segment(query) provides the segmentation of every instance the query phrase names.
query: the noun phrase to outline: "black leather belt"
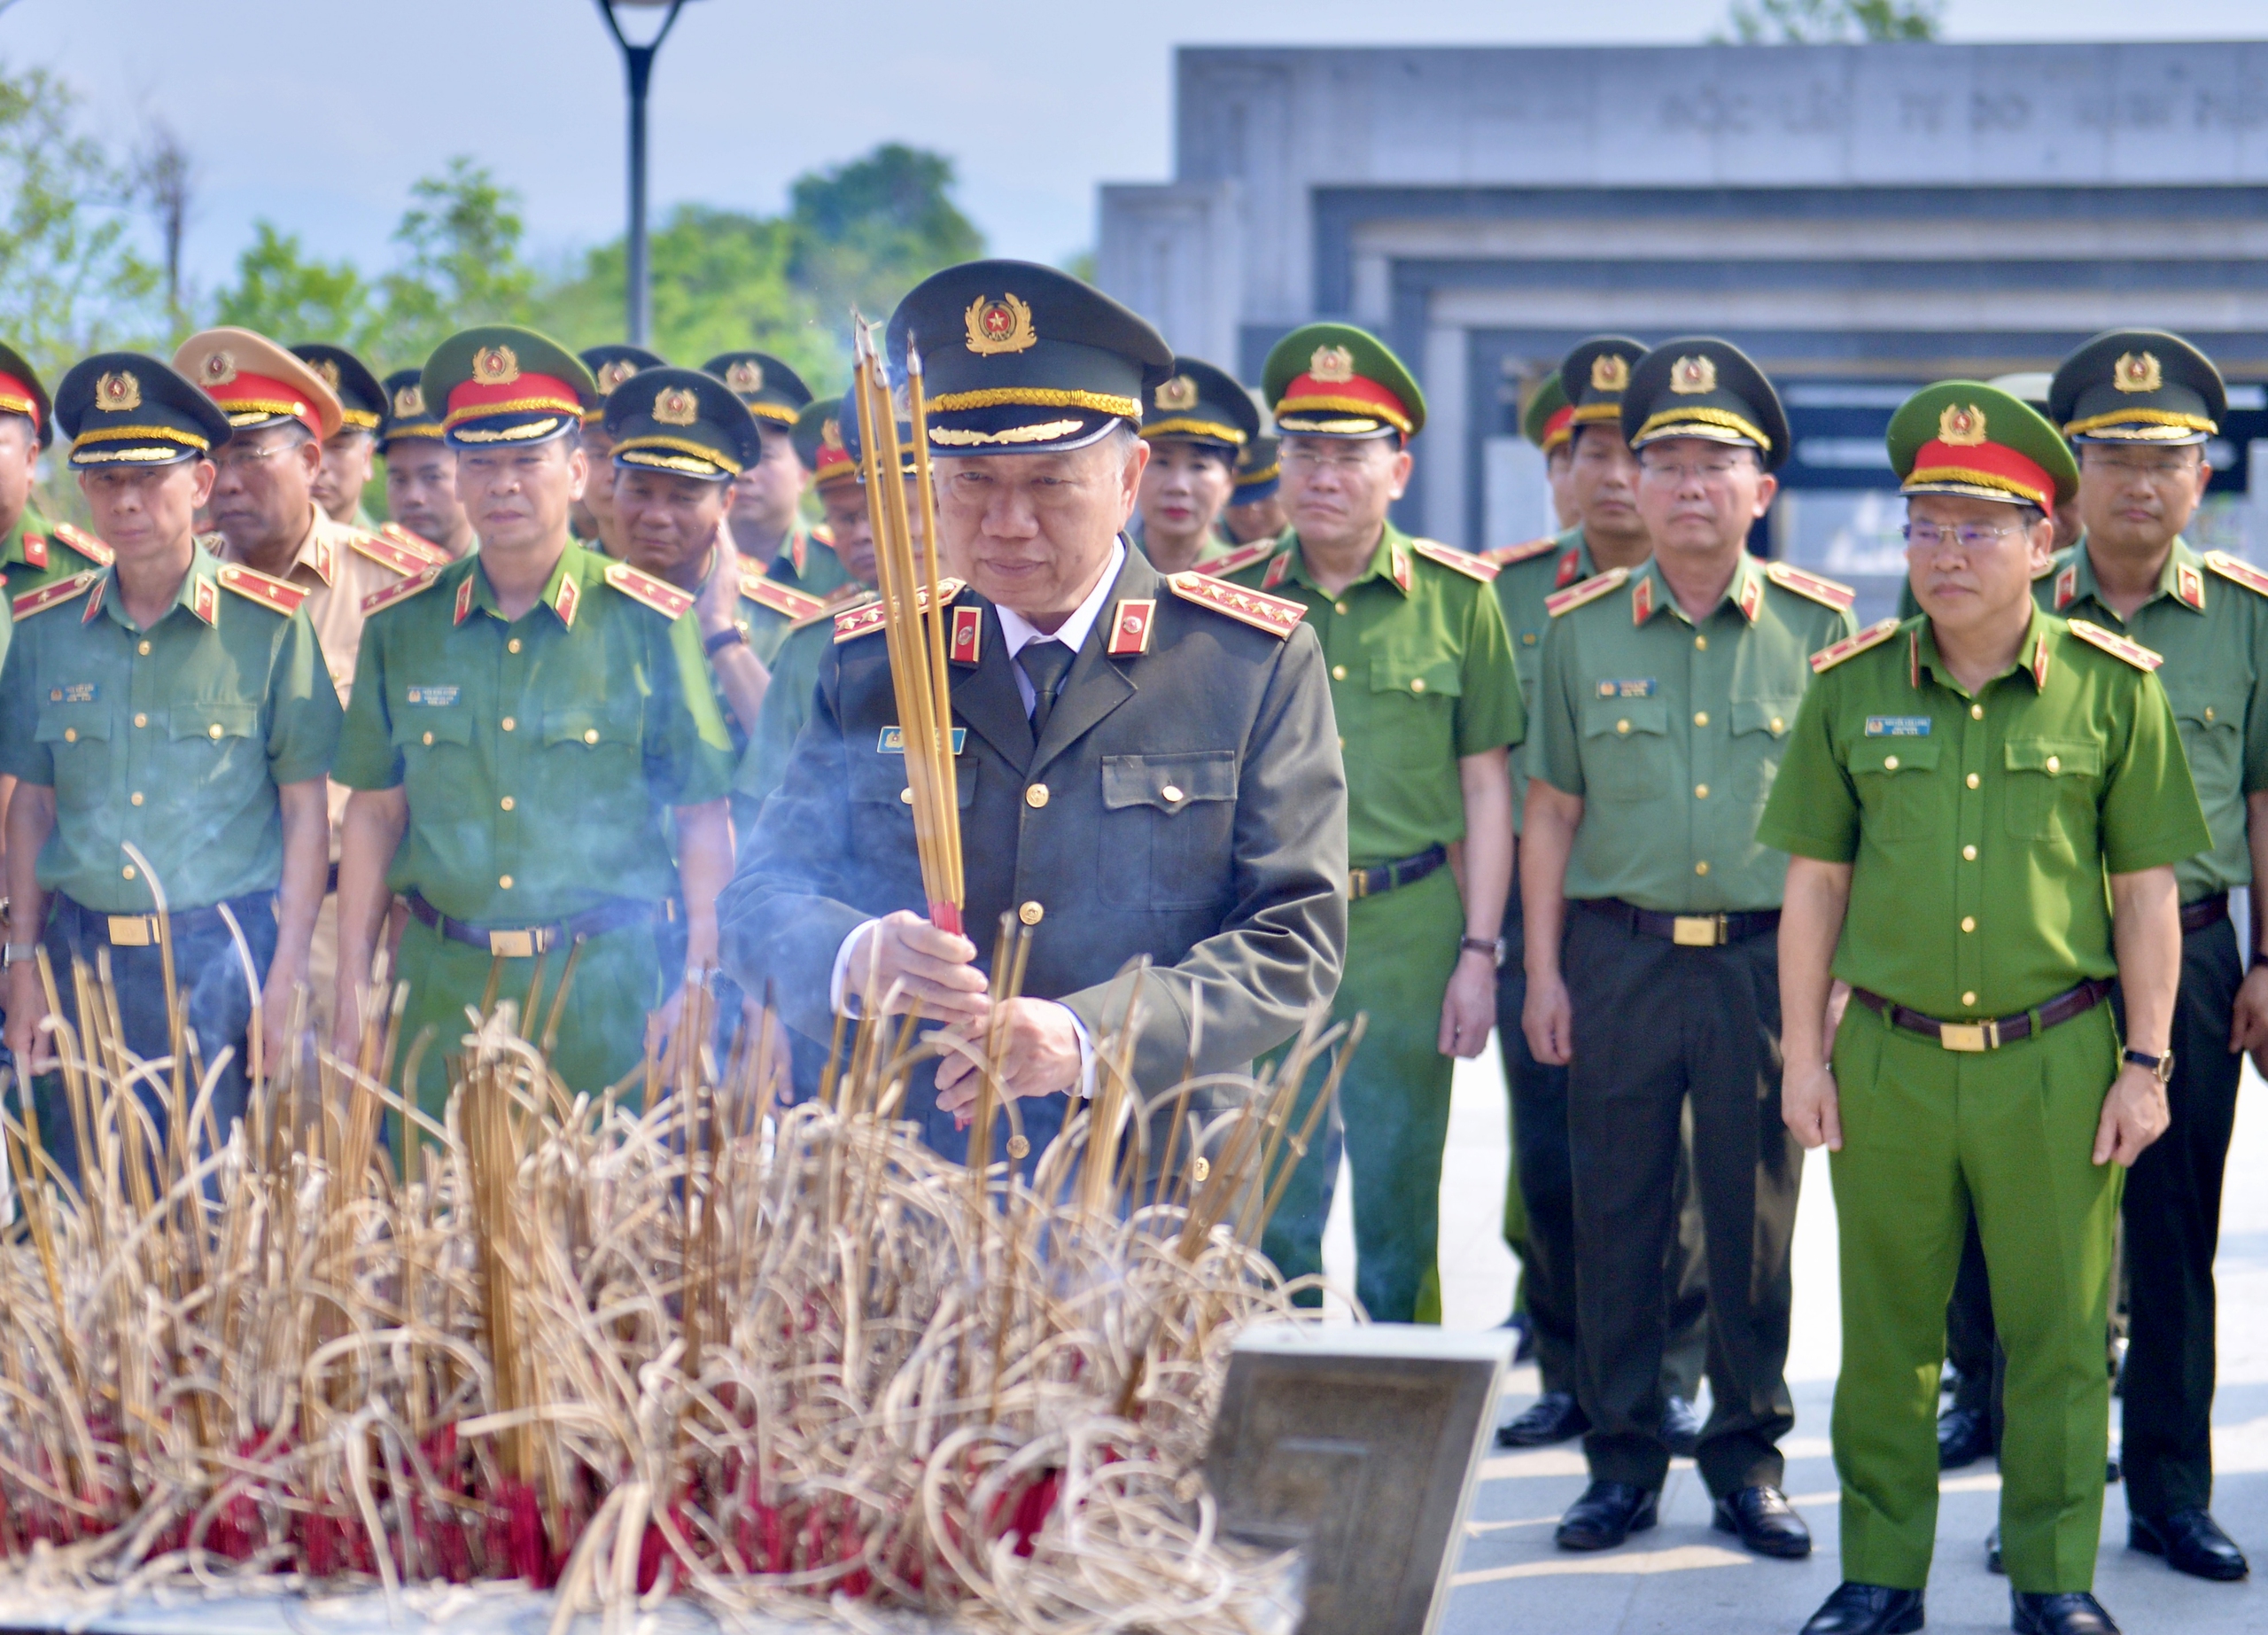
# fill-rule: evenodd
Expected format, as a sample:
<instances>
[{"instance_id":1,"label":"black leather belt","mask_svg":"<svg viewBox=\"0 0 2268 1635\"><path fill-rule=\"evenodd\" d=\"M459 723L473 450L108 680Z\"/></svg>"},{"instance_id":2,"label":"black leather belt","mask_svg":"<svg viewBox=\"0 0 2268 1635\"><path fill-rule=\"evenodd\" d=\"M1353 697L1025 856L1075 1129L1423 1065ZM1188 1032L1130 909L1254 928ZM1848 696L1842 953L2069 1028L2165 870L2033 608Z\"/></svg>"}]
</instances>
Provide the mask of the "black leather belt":
<instances>
[{"instance_id":1,"label":"black leather belt","mask_svg":"<svg viewBox=\"0 0 2268 1635\"><path fill-rule=\"evenodd\" d=\"M1670 941L1682 946L1718 946L1775 931L1781 917L1780 910L1751 911L1696 915L1682 915L1648 910L1618 899L1577 899L1579 907L1619 923L1634 932Z\"/></svg>"},{"instance_id":2,"label":"black leather belt","mask_svg":"<svg viewBox=\"0 0 2268 1635\"><path fill-rule=\"evenodd\" d=\"M2180 906L2180 929L2185 935L2193 934L2225 920L2229 915L2229 894L2225 891Z\"/></svg>"},{"instance_id":3,"label":"black leather belt","mask_svg":"<svg viewBox=\"0 0 2268 1635\"><path fill-rule=\"evenodd\" d=\"M508 929L478 926L445 915L414 889L404 897L411 915L448 938L507 958L531 957L620 928L662 918L662 905L649 900L613 898L596 907L562 922Z\"/></svg>"},{"instance_id":4,"label":"black leather belt","mask_svg":"<svg viewBox=\"0 0 2268 1635\"><path fill-rule=\"evenodd\" d=\"M1976 1023L1946 1023L1892 1002L1866 989L1852 987L1852 998L1890 1020L1895 1027L1933 1039L1948 1051L1979 1052L1998 1048L2090 1012L2111 996L2117 985L2112 978L2093 978L2049 999L2033 1010L2000 1018Z\"/></svg>"},{"instance_id":5,"label":"black leather belt","mask_svg":"<svg viewBox=\"0 0 2268 1635\"><path fill-rule=\"evenodd\" d=\"M1447 862L1447 849L1438 843L1418 854L1371 868L1350 869L1348 890L1350 899L1383 893L1421 879L1441 868Z\"/></svg>"}]
</instances>

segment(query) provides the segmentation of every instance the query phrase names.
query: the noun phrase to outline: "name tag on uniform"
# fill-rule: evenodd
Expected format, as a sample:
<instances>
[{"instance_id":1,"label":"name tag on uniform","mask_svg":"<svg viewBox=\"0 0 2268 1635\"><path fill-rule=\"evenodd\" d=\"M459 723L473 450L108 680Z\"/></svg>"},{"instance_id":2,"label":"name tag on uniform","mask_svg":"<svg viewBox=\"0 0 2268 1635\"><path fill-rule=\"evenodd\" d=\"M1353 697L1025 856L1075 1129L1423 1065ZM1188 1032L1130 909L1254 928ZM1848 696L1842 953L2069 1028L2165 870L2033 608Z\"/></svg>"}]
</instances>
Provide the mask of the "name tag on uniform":
<instances>
[{"instance_id":1,"label":"name tag on uniform","mask_svg":"<svg viewBox=\"0 0 2268 1635\"><path fill-rule=\"evenodd\" d=\"M1657 679L1652 677L1602 680L1596 685L1597 697L1601 698L1630 698L1653 697L1657 689Z\"/></svg>"},{"instance_id":2,"label":"name tag on uniform","mask_svg":"<svg viewBox=\"0 0 2268 1635\"><path fill-rule=\"evenodd\" d=\"M1866 719L1864 736L1868 737L1928 736L1931 729L1931 718L1927 716L1870 716Z\"/></svg>"},{"instance_id":3,"label":"name tag on uniform","mask_svg":"<svg viewBox=\"0 0 2268 1635\"><path fill-rule=\"evenodd\" d=\"M877 752L884 754L901 754L905 753L902 728L895 724L882 728L877 746ZM957 727L951 729L951 753L957 756L962 752L967 728Z\"/></svg>"},{"instance_id":4,"label":"name tag on uniform","mask_svg":"<svg viewBox=\"0 0 2268 1635\"><path fill-rule=\"evenodd\" d=\"M454 706L457 702L460 689L456 684L442 685L410 686L404 690L407 705L436 707Z\"/></svg>"},{"instance_id":5,"label":"name tag on uniform","mask_svg":"<svg viewBox=\"0 0 2268 1635\"><path fill-rule=\"evenodd\" d=\"M99 693L99 685L92 682L60 684L50 689L50 700L51 704L82 705L97 702Z\"/></svg>"}]
</instances>

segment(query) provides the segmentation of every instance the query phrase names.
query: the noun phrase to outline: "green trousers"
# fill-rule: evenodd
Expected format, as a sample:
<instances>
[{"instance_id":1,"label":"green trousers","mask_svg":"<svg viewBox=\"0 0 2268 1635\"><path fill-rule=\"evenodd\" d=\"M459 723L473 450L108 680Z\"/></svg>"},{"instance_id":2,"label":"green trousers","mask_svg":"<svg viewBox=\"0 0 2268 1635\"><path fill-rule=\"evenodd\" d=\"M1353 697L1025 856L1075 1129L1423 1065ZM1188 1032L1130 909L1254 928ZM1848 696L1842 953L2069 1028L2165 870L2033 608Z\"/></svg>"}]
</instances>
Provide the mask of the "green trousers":
<instances>
[{"instance_id":1,"label":"green trousers","mask_svg":"<svg viewBox=\"0 0 2268 1635\"><path fill-rule=\"evenodd\" d=\"M2099 1117L2119 1055L2109 1006L1992 1052L1952 1053L1853 1002L1833 1046L1845 1146L1830 1158L1840 1242L1843 1358L1831 1423L1841 1491L1843 1576L1859 1583L1919 1590L1926 1583L1936 1530L1939 1476L1935 1423L1947 1306L1972 1210L1989 1270L1993 1319L2007 1358L2000 1516L2002 1553L2013 1589L2031 1593L2087 1592L2092 1587L2103 1502L2109 1391L2102 1352L2113 1237L2124 1172L2091 1161Z\"/></svg>"},{"instance_id":2,"label":"green trousers","mask_svg":"<svg viewBox=\"0 0 2268 1635\"><path fill-rule=\"evenodd\" d=\"M592 937L583 944L550 1058L553 1069L571 1091L594 1096L636 1068L643 1059L647 1015L663 997L653 927L635 923ZM407 1071L411 1045L422 1029L431 1024L436 1034L419 1063L415 1092L419 1108L438 1119L446 1105L449 1086L444 1057L459 1052L470 1026L466 1011L479 1005L495 961L487 951L447 938L413 917L404 929L397 965L398 977L409 986L396 1066L397 1076ZM504 960L496 993L524 1008L540 963L542 980L534 1022L521 1018L522 1032L535 1037L550 1016L570 953L563 947L540 957ZM624 1099L634 1109L641 1100L642 1086L633 1085Z\"/></svg>"},{"instance_id":3,"label":"green trousers","mask_svg":"<svg viewBox=\"0 0 2268 1635\"><path fill-rule=\"evenodd\" d=\"M1335 1021L1368 1015L1367 1030L1340 1082L1337 1110L1328 1114L1297 1167L1265 1234L1264 1249L1288 1279L1317 1272L1342 1150L1352 1172L1358 1298L1373 1320L1438 1323L1441 1309L1437 1256L1439 1195L1455 1061L1438 1049L1442 1000L1457 957L1464 913L1453 875L1444 868L1410 886L1351 902L1345 969L1334 1005ZM1312 1071L1294 1113L1295 1130L1319 1092L1320 1068Z\"/></svg>"}]
</instances>

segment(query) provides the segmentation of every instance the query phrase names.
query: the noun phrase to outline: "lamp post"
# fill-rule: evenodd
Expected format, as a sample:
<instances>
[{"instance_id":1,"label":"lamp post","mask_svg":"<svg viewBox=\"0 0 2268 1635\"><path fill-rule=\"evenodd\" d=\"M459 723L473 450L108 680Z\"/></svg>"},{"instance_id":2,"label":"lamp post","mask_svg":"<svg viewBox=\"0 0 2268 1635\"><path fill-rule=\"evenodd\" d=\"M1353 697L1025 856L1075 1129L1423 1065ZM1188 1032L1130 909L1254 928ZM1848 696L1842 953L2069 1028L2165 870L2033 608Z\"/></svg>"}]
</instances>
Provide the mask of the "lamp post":
<instances>
[{"instance_id":1,"label":"lamp post","mask_svg":"<svg viewBox=\"0 0 2268 1635\"><path fill-rule=\"evenodd\" d=\"M647 98L653 61L687 0L595 0L602 17L623 54L628 90L628 209L625 339L633 345L646 344L651 317L646 192L647 169ZM664 10L660 26L645 43L635 43L624 32L618 14L622 10Z\"/></svg>"}]
</instances>

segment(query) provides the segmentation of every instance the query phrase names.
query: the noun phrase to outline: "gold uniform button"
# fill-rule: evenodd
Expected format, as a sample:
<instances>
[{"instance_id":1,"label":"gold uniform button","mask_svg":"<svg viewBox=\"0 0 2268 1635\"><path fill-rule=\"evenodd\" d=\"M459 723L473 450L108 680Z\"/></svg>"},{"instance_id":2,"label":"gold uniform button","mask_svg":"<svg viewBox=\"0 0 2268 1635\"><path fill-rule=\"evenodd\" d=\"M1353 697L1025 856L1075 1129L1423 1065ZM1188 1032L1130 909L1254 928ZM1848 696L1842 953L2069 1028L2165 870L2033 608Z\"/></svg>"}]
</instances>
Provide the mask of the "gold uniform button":
<instances>
[{"instance_id":1,"label":"gold uniform button","mask_svg":"<svg viewBox=\"0 0 2268 1635\"><path fill-rule=\"evenodd\" d=\"M1045 912L1043 906L1037 900L1027 900L1018 908L1018 917L1021 923L1029 926L1040 923Z\"/></svg>"},{"instance_id":2,"label":"gold uniform button","mask_svg":"<svg viewBox=\"0 0 2268 1635\"><path fill-rule=\"evenodd\" d=\"M1331 673L1333 680L1344 681L1348 676L1347 667L1343 665L1335 665L1332 668Z\"/></svg>"},{"instance_id":3,"label":"gold uniform button","mask_svg":"<svg viewBox=\"0 0 2268 1635\"><path fill-rule=\"evenodd\" d=\"M1980 783L1980 775L1973 772L1966 776L1965 781L1967 787L1972 790L1978 788Z\"/></svg>"},{"instance_id":4,"label":"gold uniform button","mask_svg":"<svg viewBox=\"0 0 2268 1635\"><path fill-rule=\"evenodd\" d=\"M1169 803L1179 803L1184 797L1184 791L1174 784L1169 783L1161 787L1161 794Z\"/></svg>"},{"instance_id":5,"label":"gold uniform button","mask_svg":"<svg viewBox=\"0 0 2268 1635\"><path fill-rule=\"evenodd\" d=\"M2060 773L2060 757L2051 754L2045 762L2046 768L2051 775Z\"/></svg>"},{"instance_id":6,"label":"gold uniform button","mask_svg":"<svg viewBox=\"0 0 2268 1635\"><path fill-rule=\"evenodd\" d=\"M501 729L506 732L510 732L516 729L516 721L513 717L506 716L501 721Z\"/></svg>"},{"instance_id":7,"label":"gold uniform button","mask_svg":"<svg viewBox=\"0 0 2268 1635\"><path fill-rule=\"evenodd\" d=\"M2215 720L2215 709L2211 706L2207 706L2203 712L2203 719L2210 723Z\"/></svg>"},{"instance_id":8,"label":"gold uniform button","mask_svg":"<svg viewBox=\"0 0 2268 1635\"><path fill-rule=\"evenodd\" d=\"M913 794L910 786L901 790L900 798L903 804L912 806L913 799Z\"/></svg>"},{"instance_id":9,"label":"gold uniform button","mask_svg":"<svg viewBox=\"0 0 2268 1635\"><path fill-rule=\"evenodd\" d=\"M1775 716L1769 721L1769 728L1775 734L1779 734L1784 730L1784 718Z\"/></svg>"},{"instance_id":10,"label":"gold uniform button","mask_svg":"<svg viewBox=\"0 0 2268 1635\"><path fill-rule=\"evenodd\" d=\"M1973 933L1976 928L1977 922L1973 916L1964 916L1961 922L1961 929L1963 933Z\"/></svg>"},{"instance_id":11,"label":"gold uniform button","mask_svg":"<svg viewBox=\"0 0 2268 1635\"><path fill-rule=\"evenodd\" d=\"M517 654L522 650L522 643L519 638L512 638L508 642L508 653Z\"/></svg>"},{"instance_id":12,"label":"gold uniform button","mask_svg":"<svg viewBox=\"0 0 2268 1635\"><path fill-rule=\"evenodd\" d=\"M1693 724L1697 727L1705 728L1709 722L1708 712L1701 711L1696 712L1693 718Z\"/></svg>"},{"instance_id":13,"label":"gold uniform button","mask_svg":"<svg viewBox=\"0 0 2268 1635\"><path fill-rule=\"evenodd\" d=\"M506 812L509 812L515 809L515 798L508 795L501 798L500 804L501 809Z\"/></svg>"},{"instance_id":14,"label":"gold uniform button","mask_svg":"<svg viewBox=\"0 0 2268 1635\"><path fill-rule=\"evenodd\" d=\"M1207 1181L1210 1173L1209 1161L1200 1155L1193 1160L1191 1170L1192 1178L1194 1182L1200 1185Z\"/></svg>"},{"instance_id":15,"label":"gold uniform button","mask_svg":"<svg viewBox=\"0 0 2268 1635\"><path fill-rule=\"evenodd\" d=\"M77 736L75 728L66 728L64 736L66 743L75 743Z\"/></svg>"},{"instance_id":16,"label":"gold uniform button","mask_svg":"<svg viewBox=\"0 0 2268 1635\"><path fill-rule=\"evenodd\" d=\"M1973 991L1965 991L1961 996L1961 1002L1964 1007L1974 1007L1977 1001L1977 994Z\"/></svg>"},{"instance_id":17,"label":"gold uniform button","mask_svg":"<svg viewBox=\"0 0 2268 1635\"><path fill-rule=\"evenodd\" d=\"M1028 1138L1020 1133L1011 1136L1005 1148L1011 1159L1019 1162L1028 1156L1030 1151L1030 1144Z\"/></svg>"},{"instance_id":18,"label":"gold uniform button","mask_svg":"<svg viewBox=\"0 0 2268 1635\"><path fill-rule=\"evenodd\" d=\"M139 791L134 791L129 798L131 805L137 807L143 805L144 798L143 793Z\"/></svg>"},{"instance_id":19,"label":"gold uniform button","mask_svg":"<svg viewBox=\"0 0 2268 1635\"><path fill-rule=\"evenodd\" d=\"M1048 787L1043 783L1034 783L1027 788L1025 798L1028 806L1036 809L1045 807L1051 798Z\"/></svg>"},{"instance_id":20,"label":"gold uniform button","mask_svg":"<svg viewBox=\"0 0 2268 1635\"><path fill-rule=\"evenodd\" d=\"M1977 846L1973 844L1964 845L1962 851L1962 854L1965 860L1976 860L1978 854Z\"/></svg>"},{"instance_id":21,"label":"gold uniform button","mask_svg":"<svg viewBox=\"0 0 2268 1635\"><path fill-rule=\"evenodd\" d=\"M151 643L146 640L143 640L137 645L137 653L141 656L149 656L151 651Z\"/></svg>"},{"instance_id":22,"label":"gold uniform button","mask_svg":"<svg viewBox=\"0 0 2268 1635\"><path fill-rule=\"evenodd\" d=\"M1705 876L1710 872L1710 864L1705 860L1702 860L1696 863L1695 869L1697 876Z\"/></svg>"},{"instance_id":23,"label":"gold uniform button","mask_svg":"<svg viewBox=\"0 0 2268 1635\"><path fill-rule=\"evenodd\" d=\"M1617 734L1627 735L1631 731L1631 722L1626 718L1618 720L1616 727Z\"/></svg>"},{"instance_id":24,"label":"gold uniform button","mask_svg":"<svg viewBox=\"0 0 2268 1635\"><path fill-rule=\"evenodd\" d=\"M1697 799L1705 799L1709 792L1708 786L1705 783L1696 784L1694 792Z\"/></svg>"},{"instance_id":25,"label":"gold uniform button","mask_svg":"<svg viewBox=\"0 0 2268 1635\"><path fill-rule=\"evenodd\" d=\"M1410 689L1413 693L1423 693L1425 689L1425 684L1422 676L1411 679Z\"/></svg>"},{"instance_id":26,"label":"gold uniform button","mask_svg":"<svg viewBox=\"0 0 2268 1635\"><path fill-rule=\"evenodd\" d=\"M1695 647L1697 650L1706 650L1707 642L1705 635L1697 634L1695 640Z\"/></svg>"},{"instance_id":27,"label":"gold uniform button","mask_svg":"<svg viewBox=\"0 0 2268 1635\"><path fill-rule=\"evenodd\" d=\"M434 737L432 732L429 730L422 734L422 744L430 747L434 742Z\"/></svg>"},{"instance_id":28,"label":"gold uniform button","mask_svg":"<svg viewBox=\"0 0 2268 1635\"><path fill-rule=\"evenodd\" d=\"M587 744L595 744L599 740L599 734L595 728L586 728L583 736L583 741Z\"/></svg>"},{"instance_id":29,"label":"gold uniform button","mask_svg":"<svg viewBox=\"0 0 2268 1635\"><path fill-rule=\"evenodd\" d=\"M137 712L134 718L134 726L138 728L146 728L148 719L145 713Z\"/></svg>"},{"instance_id":30,"label":"gold uniform button","mask_svg":"<svg viewBox=\"0 0 2268 1635\"><path fill-rule=\"evenodd\" d=\"M1982 720L1984 712L1983 705L1979 703L1973 703L1970 707L1970 712L1972 719Z\"/></svg>"},{"instance_id":31,"label":"gold uniform button","mask_svg":"<svg viewBox=\"0 0 2268 1635\"><path fill-rule=\"evenodd\" d=\"M1343 616L1348 612L1348 605L1345 602L1341 601L1334 603L1334 612L1339 615Z\"/></svg>"},{"instance_id":32,"label":"gold uniform button","mask_svg":"<svg viewBox=\"0 0 2268 1635\"><path fill-rule=\"evenodd\" d=\"M1883 765L1885 770L1894 771L1900 766L1899 758L1894 754L1885 755Z\"/></svg>"},{"instance_id":33,"label":"gold uniform button","mask_svg":"<svg viewBox=\"0 0 2268 1635\"><path fill-rule=\"evenodd\" d=\"M133 865L128 864L122 868L122 878L130 881L136 877L136 871Z\"/></svg>"},{"instance_id":34,"label":"gold uniform button","mask_svg":"<svg viewBox=\"0 0 2268 1635\"><path fill-rule=\"evenodd\" d=\"M223 728L220 724L214 723L208 728L208 738L217 741L223 736Z\"/></svg>"},{"instance_id":35,"label":"gold uniform button","mask_svg":"<svg viewBox=\"0 0 2268 1635\"><path fill-rule=\"evenodd\" d=\"M501 889L509 890L512 888L514 883L511 876L508 874L501 876L499 882Z\"/></svg>"}]
</instances>

